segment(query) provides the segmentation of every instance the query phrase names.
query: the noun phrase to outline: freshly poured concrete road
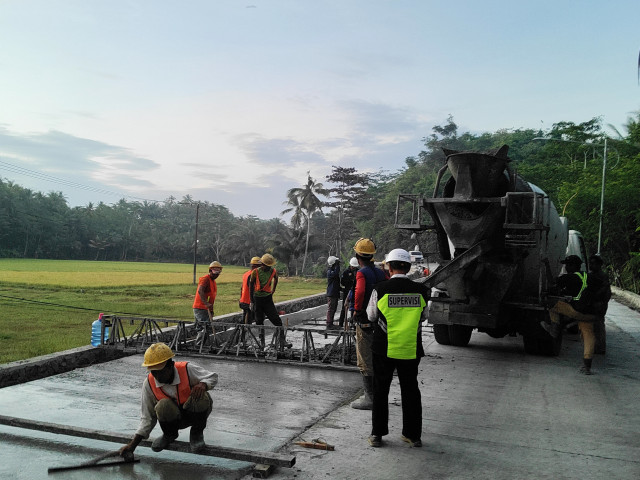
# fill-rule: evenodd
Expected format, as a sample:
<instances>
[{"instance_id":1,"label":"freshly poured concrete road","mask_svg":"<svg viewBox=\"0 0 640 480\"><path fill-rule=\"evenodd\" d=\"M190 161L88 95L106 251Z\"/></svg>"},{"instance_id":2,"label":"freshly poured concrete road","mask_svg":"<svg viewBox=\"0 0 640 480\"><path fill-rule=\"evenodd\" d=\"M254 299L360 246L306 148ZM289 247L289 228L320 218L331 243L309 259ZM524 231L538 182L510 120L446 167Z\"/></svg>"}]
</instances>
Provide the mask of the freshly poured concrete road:
<instances>
[{"instance_id":1,"label":"freshly poured concrete road","mask_svg":"<svg viewBox=\"0 0 640 480\"><path fill-rule=\"evenodd\" d=\"M222 360L199 358L193 361L219 374L219 384L212 392L214 409L205 432L205 441L211 445L258 451L274 451L344 402L356 396L361 383L358 373L249 362L235 363ZM83 428L133 435L139 422L141 385L145 374L140 354L122 359L19 385L0 389L0 414L15 417ZM112 450L117 450L121 445L4 426L0 426L0 479L30 479L49 478L46 468L78 464ZM252 468L253 464L175 452L154 453L148 448L139 447L134 454L143 461L134 465L98 468L52 473L50 477L69 479L132 478L140 479L239 478ZM188 441L188 430L182 430L179 440ZM152 438L160 433L159 426L155 427Z\"/></svg>"},{"instance_id":2,"label":"freshly poured concrete road","mask_svg":"<svg viewBox=\"0 0 640 480\"><path fill-rule=\"evenodd\" d=\"M297 456L296 466L277 469L271 479L530 479L640 479L640 314L612 301L607 317L608 355L595 357L593 377L578 374L583 349L578 335L565 335L562 354L557 358L537 357L524 354L521 337L496 340L474 331L469 348L440 347L427 332L423 339L427 354L420 367L423 413L423 449L410 448L399 439L401 420L399 386L394 380L390 397L390 435L384 437L384 448L374 449L365 442L370 430L370 412L353 410L346 403L360 386L359 374L265 364L198 361L220 373L220 386L213 391L217 406L205 436L208 443L246 449L273 450L279 447ZM138 356L0 390L0 414L111 431L132 432L137 424L141 361ZM0 478L45 479L47 467L79 463L113 449L116 445L0 426ZM138 449L141 464L52 474L48 478L81 479L122 479L251 478L248 464L170 452L154 453L147 449ZM335 446L335 451L310 450L294 445L293 441L319 439Z\"/></svg>"}]
</instances>

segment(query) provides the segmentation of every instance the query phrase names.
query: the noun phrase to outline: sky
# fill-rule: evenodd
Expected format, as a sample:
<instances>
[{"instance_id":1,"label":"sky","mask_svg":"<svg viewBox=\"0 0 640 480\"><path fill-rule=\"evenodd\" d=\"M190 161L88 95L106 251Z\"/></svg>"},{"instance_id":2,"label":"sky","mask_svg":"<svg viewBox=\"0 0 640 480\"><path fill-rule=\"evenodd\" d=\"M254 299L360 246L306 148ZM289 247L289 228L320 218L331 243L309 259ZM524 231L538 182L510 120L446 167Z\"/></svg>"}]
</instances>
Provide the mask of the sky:
<instances>
[{"instance_id":1,"label":"sky","mask_svg":"<svg viewBox=\"0 0 640 480\"><path fill-rule=\"evenodd\" d=\"M184 196L225 206L236 216L278 217L285 207L287 189L306 185L307 175L324 184L333 166L352 167L361 172L397 172L405 166L405 158L419 154L434 125L445 125L450 114L461 132L484 133L501 129L548 128L560 121L584 122L596 117L623 132L626 120L640 111L638 72L640 1L603 1L361 0L0 0L0 177L37 192L62 192L71 207L101 202L181 200Z\"/></svg>"}]
</instances>

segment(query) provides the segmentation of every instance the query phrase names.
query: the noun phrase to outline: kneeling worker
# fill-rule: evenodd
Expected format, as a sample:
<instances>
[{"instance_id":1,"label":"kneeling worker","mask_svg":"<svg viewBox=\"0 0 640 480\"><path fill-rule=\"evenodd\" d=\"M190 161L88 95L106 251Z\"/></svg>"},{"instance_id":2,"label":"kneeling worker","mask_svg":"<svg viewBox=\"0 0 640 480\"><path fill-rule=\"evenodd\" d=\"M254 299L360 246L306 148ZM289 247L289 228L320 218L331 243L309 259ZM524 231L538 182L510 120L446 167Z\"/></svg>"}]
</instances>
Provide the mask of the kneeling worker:
<instances>
[{"instance_id":1,"label":"kneeling worker","mask_svg":"<svg viewBox=\"0 0 640 480\"><path fill-rule=\"evenodd\" d=\"M119 450L122 457L128 452L132 453L142 440L148 438L156 423L160 423L163 434L153 441L151 450L158 452L169 446L178 436L179 429L190 427L190 447L192 452L196 452L205 447L203 432L212 409L212 400L207 390L211 390L217 383L218 375L190 362L173 362L174 353L165 343L157 343L151 345L145 352L143 365L149 372L143 384L141 421L133 439Z\"/></svg>"}]
</instances>

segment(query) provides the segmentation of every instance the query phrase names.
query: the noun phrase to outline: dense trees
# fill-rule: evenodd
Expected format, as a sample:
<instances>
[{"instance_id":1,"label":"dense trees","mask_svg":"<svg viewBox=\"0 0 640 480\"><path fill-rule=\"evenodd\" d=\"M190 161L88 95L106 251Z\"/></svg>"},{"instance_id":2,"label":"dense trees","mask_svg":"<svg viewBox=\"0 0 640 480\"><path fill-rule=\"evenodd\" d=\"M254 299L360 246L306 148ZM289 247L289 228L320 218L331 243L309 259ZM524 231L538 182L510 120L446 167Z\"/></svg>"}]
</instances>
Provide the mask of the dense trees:
<instances>
[{"instance_id":1,"label":"dense trees","mask_svg":"<svg viewBox=\"0 0 640 480\"><path fill-rule=\"evenodd\" d=\"M231 264L248 265L251 256L273 250L287 274L298 275L323 272L327 255L335 255L346 261L353 255L352 246L361 235L374 238L381 256L396 246L411 249L417 243L426 254L436 251L434 235L428 231L412 236L410 232L393 228L398 194L432 195L437 173L446 160L442 148L458 150L492 151L507 143L512 168L548 193L560 211L567 215L571 227L582 231L591 253L597 248L605 137L608 145L601 248L603 256L623 287L637 289L640 262L640 113L628 120L623 131L608 138L598 117L582 123L558 122L547 130L519 129L477 134L461 132L451 116L424 138L424 149L406 160L400 171L364 173L351 167L334 166L325 186L308 175L306 185L287 191L285 212L292 214L290 225L279 219L264 220L251 216L237 218L224 206L198 201L188 196L179 201L172 197L161 203L119 201L112 205L100 204L69 208L61 192L41 193L32 191L0 178L0 257L26 257L31 258L169 261L191 263L193 259L196 221L198 216L197 261L206 263L213 258Z\"/></svg>"}]
</instances>

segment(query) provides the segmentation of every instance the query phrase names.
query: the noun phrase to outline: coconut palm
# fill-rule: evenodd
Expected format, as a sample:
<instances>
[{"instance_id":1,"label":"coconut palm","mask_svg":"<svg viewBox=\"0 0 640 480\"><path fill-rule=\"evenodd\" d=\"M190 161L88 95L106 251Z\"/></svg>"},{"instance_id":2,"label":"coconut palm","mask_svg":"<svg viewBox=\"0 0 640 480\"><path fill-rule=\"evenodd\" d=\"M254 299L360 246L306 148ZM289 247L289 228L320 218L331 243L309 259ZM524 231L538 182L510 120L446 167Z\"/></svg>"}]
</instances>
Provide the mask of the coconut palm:
<instances>
[{"instance_id":1,"label":"coconut palm","mask_svg":"<svg viewBox=\"0 0 640 480\"><path fill-rule=\"evenodd\" d=\"M323 210L324 202L317 196L328 196L328 190L324 188L322 183L316 182L307 171L308 179L306 185L300 188L292 188L287 191L287 200L285 204L291 206L281 212L282 215L293 211L293 216L291 220L292 226L297 229L306 227L306 238L302 269L302 273L304 274L309 245L311 217L315 212Z\"/></svg>"}]
</instances>

